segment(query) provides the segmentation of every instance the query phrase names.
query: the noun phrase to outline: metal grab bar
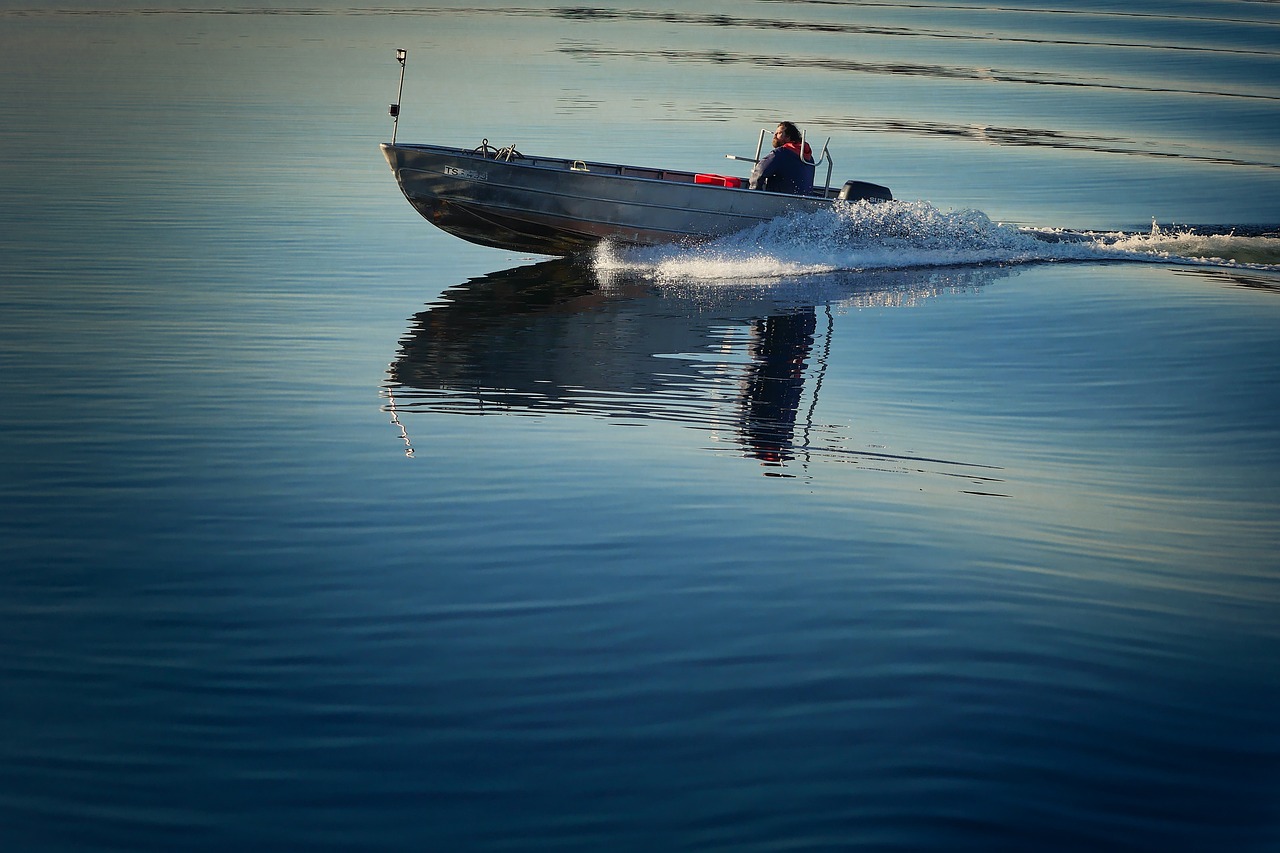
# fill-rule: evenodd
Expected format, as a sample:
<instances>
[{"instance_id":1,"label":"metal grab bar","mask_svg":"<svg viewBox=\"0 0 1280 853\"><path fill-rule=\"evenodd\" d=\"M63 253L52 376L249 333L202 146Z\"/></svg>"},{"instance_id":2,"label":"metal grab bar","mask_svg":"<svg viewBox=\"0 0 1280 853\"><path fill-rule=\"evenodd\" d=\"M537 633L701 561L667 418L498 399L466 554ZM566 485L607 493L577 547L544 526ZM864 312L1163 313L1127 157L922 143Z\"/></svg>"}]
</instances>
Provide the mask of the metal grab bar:
<instances>
[{"instance_id":1,"label":"metal grab bar","mask_svg":"<svg viewBox=\"0 0 1280 853\"><path fill-rule=\"evenodd\" d=\"M735 160L757 163L760 159L765 137L768 132L768 128L762 128L760 134L754 158L743 157L732 154L725 154L726 159Z\"/></svg>"},{"instance_id":2,"label":"metal grab bar","mask_svg":"<svg viewBox=\"0 0 1280 853\"><path fill-rule=\"evenodd\" d=\"M812 161L805 161L803 154L806 143L805 139L806 134L802 132L801 149L801 157L802 161L815 167L823 162L824 158L828 165L825 188L824 189L824 196L829 193L831 177L833 169L833 160L829 153L830 136L825 142L818 158Z\"/></svg>"},{"instance_id":3,"label":"metal grab bar","mask_svg":"<svg viewBox=\"0 0 1280 853\"><path fill-rule=\"evenodd\" d=\"M819 157L814 163L815 168L819 164L825 159L828 165L824 191L824 195L829 193L834 162L829 152L830 137L828 137L823 147Z\"/></svg>"}]
</instances>

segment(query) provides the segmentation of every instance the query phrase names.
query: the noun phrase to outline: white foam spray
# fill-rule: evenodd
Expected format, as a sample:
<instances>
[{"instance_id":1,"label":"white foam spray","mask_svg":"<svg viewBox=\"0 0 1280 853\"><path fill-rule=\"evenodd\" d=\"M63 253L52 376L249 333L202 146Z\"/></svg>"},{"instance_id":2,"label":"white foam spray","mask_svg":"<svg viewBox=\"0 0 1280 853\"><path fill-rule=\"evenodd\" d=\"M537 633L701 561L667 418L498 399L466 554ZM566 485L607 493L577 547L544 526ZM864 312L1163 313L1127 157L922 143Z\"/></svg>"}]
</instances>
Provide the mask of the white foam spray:
<instances>
[{"instance_id":1,"label":"white foam spray","mask_svg":"<svg viewBox=\"0 0 1280 853\"><path fill-rule=\"evenodd\" d=\"M1033 229L995 222L978 210L941 211L925 201L835 204L832 209L811 214L786 216L732 235L696 245L624 249L606 244L596 251L595 262L598 271L636 273L659 280L760 280L837 271L1073 261L1167 262L1280 271L1280 237L1267 234L1204 233L1204 229L1166 229L1154 224L1148 233L1070 231L1061 229Z\"/></svg>"}]
</instances>

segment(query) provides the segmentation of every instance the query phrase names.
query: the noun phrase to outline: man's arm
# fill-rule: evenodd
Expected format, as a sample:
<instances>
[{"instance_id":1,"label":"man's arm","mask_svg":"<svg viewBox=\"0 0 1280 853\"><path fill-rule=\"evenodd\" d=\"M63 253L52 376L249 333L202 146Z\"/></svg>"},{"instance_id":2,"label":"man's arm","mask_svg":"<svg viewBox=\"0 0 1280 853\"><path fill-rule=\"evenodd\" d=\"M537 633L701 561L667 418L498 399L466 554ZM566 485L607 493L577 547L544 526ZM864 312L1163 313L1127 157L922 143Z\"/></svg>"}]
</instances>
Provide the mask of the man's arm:
<instances>
[{"instance_id":1,"label":"man's arm","mask_svg":"<svg viewBox=\"0 0 1280 853\"><path fill-rule=\"evenodd\" d=\"M749 186L752 189L764 189L765 180L776 171L776 150L768 153L758 161L752 171Z\"/></svg>"}]
</instances>

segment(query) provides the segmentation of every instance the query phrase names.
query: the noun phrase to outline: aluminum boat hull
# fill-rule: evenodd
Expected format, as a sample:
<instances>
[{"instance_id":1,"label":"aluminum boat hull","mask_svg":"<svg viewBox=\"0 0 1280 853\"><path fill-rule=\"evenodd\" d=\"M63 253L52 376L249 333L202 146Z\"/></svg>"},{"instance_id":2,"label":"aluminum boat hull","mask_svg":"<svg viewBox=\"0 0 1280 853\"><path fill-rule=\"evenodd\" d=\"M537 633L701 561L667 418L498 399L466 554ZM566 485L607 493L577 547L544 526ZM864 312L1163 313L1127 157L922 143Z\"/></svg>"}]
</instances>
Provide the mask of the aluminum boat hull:
<instances>
[{"instance_id":1,"label":"aluminum boat hull","mask_svg":"<svg viewBox=\"0 0 1280 853\"><path fill-rule=\"evenodd\" d=\"M850 202L865 198L892 198L887 188L851 181L843 193L834 189L819 189L810 195L791 195L701 183L693 172L514 154L508 160L489 149L471 150L429 145L384 143L381 148L405 197L420 214L442 230L473 243L513 251L565 256L587 251L606 239L634 246L705 240L739 231L790 213L810 213L829 208L843 196Z\"/></svg>"}]
</instances>

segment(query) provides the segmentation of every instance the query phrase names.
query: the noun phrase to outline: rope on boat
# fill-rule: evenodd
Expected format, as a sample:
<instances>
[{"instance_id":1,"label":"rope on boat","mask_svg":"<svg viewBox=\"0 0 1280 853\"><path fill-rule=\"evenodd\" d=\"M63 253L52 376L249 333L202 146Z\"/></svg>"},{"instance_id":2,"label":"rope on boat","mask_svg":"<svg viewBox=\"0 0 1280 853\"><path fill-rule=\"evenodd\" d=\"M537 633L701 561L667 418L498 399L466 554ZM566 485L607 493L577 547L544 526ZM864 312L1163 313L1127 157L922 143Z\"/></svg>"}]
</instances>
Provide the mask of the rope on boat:
<instances>
[{"instance_id":1,"label":"rope on boat","mask_svg":"<svg viewBox=\"0 0 1280 853\"><path fill-rule=\"evenodd\" d=\"M515 148L514 144L500 149L493 147L489 142L487 138L483 138L481 144L471 151L474 154L478 154L487 159L491 156L496 160L500 160L509 161L513 159L523 159L523 155Z\"/></svg>"}]
</instances>

